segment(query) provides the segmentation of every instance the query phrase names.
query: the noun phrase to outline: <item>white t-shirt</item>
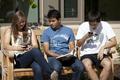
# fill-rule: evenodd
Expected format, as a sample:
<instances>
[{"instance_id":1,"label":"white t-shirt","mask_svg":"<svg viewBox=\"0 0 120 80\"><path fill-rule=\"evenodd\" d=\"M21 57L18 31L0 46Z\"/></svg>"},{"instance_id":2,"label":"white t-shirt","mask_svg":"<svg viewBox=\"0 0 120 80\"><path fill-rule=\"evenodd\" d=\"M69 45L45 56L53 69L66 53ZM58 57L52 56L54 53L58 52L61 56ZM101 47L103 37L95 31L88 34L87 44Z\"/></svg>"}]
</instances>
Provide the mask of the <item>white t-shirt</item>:
<instances>
[{"instance_id":1,"label":"white t-shirt","mask_svg":"<svg viewBox=\"0 0 120 80\"><path fill-rule=\"evenodd\" d=\"M81 56L82 56L86 54L97 54L99 51L101 47L101 46L105 45L106 42L110 39L115 36L115 34L112 29L110 25L106 22L105 21L101 21L98 25L96 29L94 30L91 29L89 23L90 22L85 22L80 25L76 36L76 40L78 40L82 38L83 36L89 32L93 32L94 35L85 41L85 42L81 47Z\"/></svg>"}]
</instances>

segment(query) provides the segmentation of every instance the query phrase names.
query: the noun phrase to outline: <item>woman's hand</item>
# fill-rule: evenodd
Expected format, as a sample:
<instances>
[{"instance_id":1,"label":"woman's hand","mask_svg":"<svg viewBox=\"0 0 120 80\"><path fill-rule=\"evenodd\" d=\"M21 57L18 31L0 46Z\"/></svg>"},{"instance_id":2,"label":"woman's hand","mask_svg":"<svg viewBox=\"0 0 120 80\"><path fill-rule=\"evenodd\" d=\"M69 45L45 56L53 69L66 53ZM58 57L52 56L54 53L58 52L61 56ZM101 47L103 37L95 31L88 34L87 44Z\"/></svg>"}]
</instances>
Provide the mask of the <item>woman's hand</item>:
<instances>
[{"instance_id":1,"label":"woman's hand","mask_svg":"<svg viewBox=\"0 0 120 80\"><path fill-rule=\"evenodd\" d=\"M17 45L17 49L21 51L28 51L32 49L33 47L30 45L25 46L24 44L24 46L22 45L18 46Z\"/></svg>"},{"instance_id":2,"label":"woman's hand","mask_svg":"<svg viewBox=\"0 0 120 80\"><path fill-rule=\"evenodd\" d=\"M22 45L17 45L19 46L14 46L16 52L17 51L22 51L26 50L26 46Z\"/></svg>"},{"instance_id":3,"label":"woman's hand","mask_svg":"<svg viewBox=\"0 0 120 80\"><path fill-rule=\"evenodd\" d=\"M27 45L26 50L29 51L33 48L32 45Z\"/></svg>"}]
</instances>

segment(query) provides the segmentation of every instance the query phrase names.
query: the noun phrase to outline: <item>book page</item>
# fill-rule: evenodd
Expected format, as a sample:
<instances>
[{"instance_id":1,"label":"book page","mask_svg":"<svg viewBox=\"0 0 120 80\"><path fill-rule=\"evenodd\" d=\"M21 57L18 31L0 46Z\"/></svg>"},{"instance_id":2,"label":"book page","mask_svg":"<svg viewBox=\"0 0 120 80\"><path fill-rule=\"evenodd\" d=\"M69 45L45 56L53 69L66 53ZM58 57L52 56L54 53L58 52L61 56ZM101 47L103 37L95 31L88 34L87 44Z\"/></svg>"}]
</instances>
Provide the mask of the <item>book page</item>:
<instances>
[{"instance_id":1,"label":"book page","mask_svg":"<svg viewBox=\"0 0 120 80\"><path fill-rule=\"evenodd\" d=\"M71 52L64 55L62 55L55 58L57 59L62 58L66 58L72 56L73 56L73 49Z\"/></svg>"},{"instance_id":2,"label":"book page","mask_svg":"<svg viewBox=\"0 0 120 80\"><path fill-rule=\"evenodd\" d=\"M56 57L56 59L65 57L69 57L73 55L70 54L67 54L63 55Z\"/></svg>"}]
</instances>

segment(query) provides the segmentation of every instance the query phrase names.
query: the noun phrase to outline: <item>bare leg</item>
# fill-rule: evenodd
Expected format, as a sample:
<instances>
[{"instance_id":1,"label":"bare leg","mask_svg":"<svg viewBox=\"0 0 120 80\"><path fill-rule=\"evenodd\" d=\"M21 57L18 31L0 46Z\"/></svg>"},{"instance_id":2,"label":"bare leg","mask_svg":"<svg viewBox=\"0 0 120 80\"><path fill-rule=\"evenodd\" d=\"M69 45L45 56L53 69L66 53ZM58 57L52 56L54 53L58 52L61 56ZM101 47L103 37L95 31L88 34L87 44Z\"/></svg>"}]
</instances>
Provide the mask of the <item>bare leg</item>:
<instances>
[{"instance_id":1,"label":"bare leg","mask_svg":"<svg viewBox=\"0 0 120 80\"><path fill-rule=\"evenodd\" d=\"M89 77L90 77L91 80L99 80L99 79L96 72L94 70L92 66L92 61L89 59L87 58L82 61L84 65Z\"/></svg>"},{"instance_id":2,"label":"bare leg","mask_svg":"<svg viewBox=\"0 0 120 80\"><path fill-rule=\"evenodd\" d=\"M105 58L104 58L101 63L101 64L103 67L103 69L100 75L100 80L108 80L110 73L111 75L112 68L112 64L110 60L111 59Z\"/></svg>"}]
</instances>

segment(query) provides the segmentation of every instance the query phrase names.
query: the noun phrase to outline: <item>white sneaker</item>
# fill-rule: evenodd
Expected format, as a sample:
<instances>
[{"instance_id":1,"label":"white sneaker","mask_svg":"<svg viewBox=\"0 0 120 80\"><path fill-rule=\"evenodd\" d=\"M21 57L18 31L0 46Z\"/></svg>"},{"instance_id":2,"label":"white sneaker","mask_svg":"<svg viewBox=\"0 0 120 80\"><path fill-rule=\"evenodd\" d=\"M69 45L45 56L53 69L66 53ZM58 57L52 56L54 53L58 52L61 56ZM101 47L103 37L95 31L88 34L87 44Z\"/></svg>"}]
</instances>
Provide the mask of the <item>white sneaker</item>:
<instances>
[{"instance_id":1,"label":"white sneaker","mask_svg":"<svg viewBox=\"0 0 120 80\"><path fill-rule=\"evenodd\" d=\"M51 80L58 80L58 72L54 70L51 75Z\"/></svg>"}]
</instances>

